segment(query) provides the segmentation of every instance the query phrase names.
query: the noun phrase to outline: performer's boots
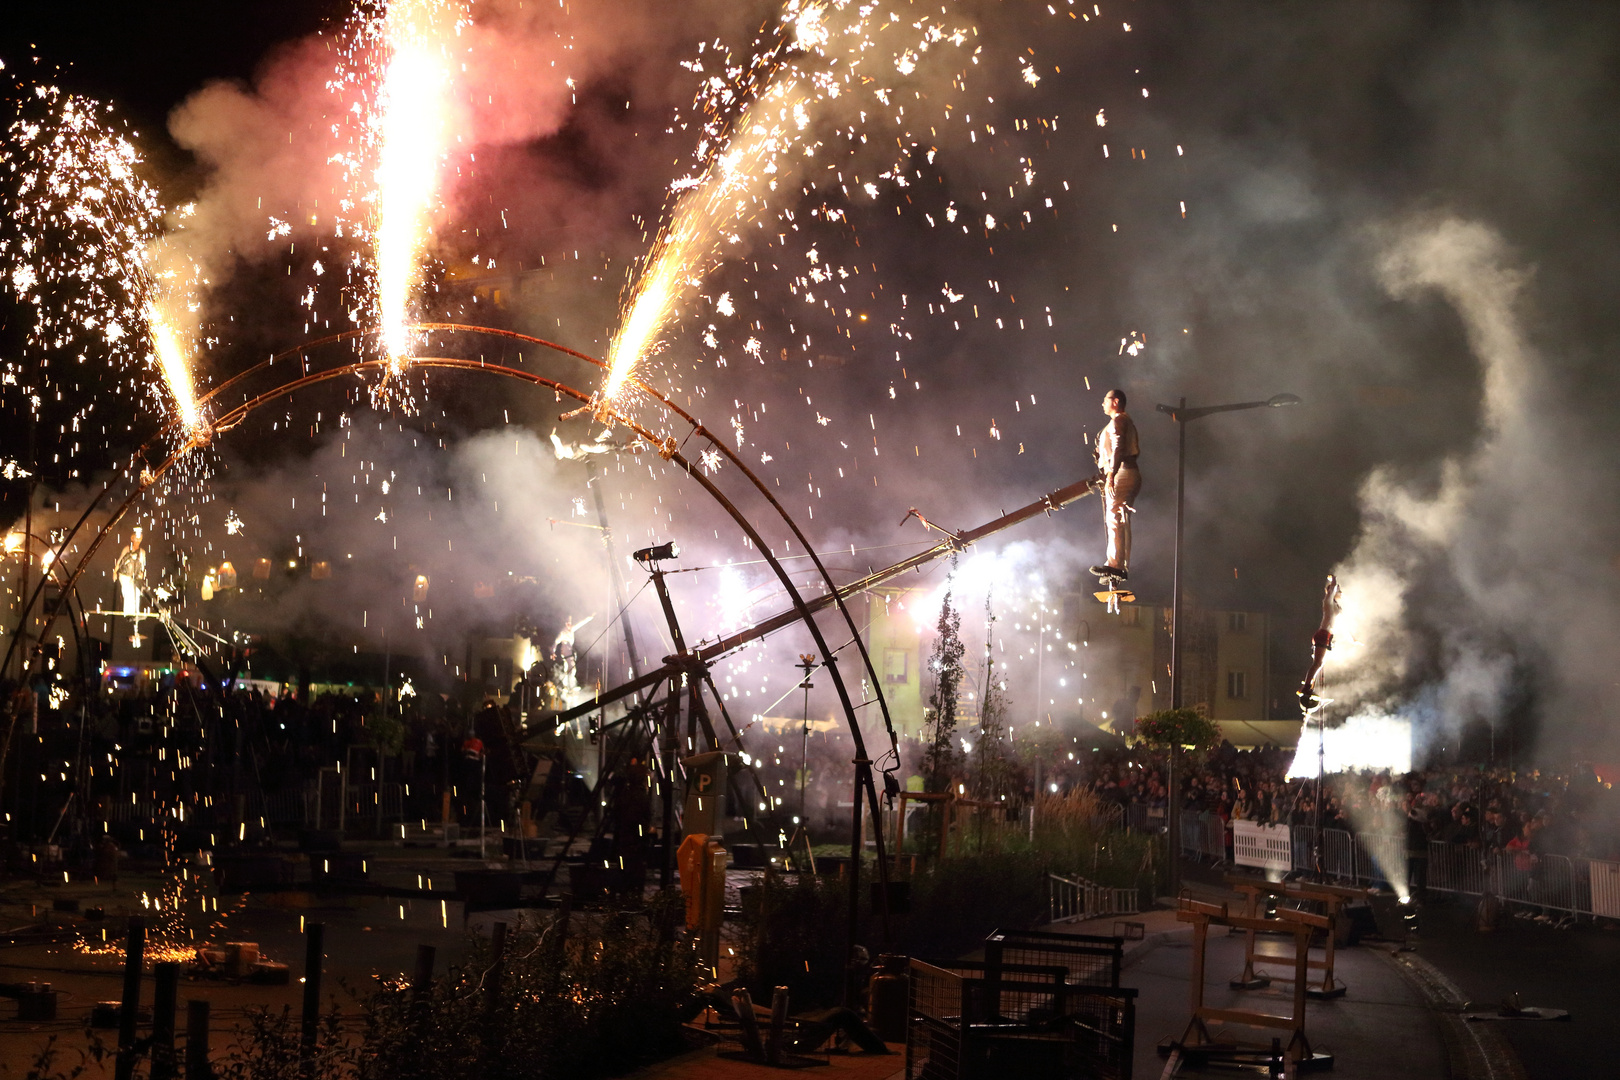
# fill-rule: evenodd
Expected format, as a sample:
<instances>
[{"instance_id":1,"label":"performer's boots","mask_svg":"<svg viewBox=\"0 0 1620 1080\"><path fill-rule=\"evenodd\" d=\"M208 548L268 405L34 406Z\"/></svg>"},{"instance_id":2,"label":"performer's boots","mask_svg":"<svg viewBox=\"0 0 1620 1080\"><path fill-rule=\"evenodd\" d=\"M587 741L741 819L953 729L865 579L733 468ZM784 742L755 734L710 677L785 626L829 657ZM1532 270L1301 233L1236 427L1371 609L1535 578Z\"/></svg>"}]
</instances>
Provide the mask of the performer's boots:
<instances>
[{"instance_id":1,"label":"performer's boots","mask_svg":"<svg viewBox=\"0 0 1620 1080\"><path fill-rule=\"evenodd\" d=\"M1128 571L1123 568L1117 568L1107 564L1099 564L1091 567L1089 572L1100 578L1111 578L1122 581L1128 580Z\"/></svg>"},{"instance_id":2,"label":"performer's boots","mask_svg":"<svg viewBox=\"0 0 1620 1080\"><path fill-rule=\"evenodd\" d=\"M1314 710L1320 702L1313 688L1309 683L1303 683L1297 692L1302 710L1308 712Z\"/></svg>"}]
</instances>

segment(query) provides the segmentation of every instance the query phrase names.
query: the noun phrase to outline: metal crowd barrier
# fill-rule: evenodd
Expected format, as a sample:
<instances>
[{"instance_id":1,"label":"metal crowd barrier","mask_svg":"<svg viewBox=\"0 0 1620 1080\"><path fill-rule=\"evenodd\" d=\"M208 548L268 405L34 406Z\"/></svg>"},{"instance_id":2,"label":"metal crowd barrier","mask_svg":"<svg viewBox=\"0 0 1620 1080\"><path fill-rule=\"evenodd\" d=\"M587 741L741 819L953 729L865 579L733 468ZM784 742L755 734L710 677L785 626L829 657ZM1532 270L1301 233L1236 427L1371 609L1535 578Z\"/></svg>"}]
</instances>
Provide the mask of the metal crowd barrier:
<instances>
[{"instance_id":1,"label":"metal crowd barrier","mask_svg":"<svg viewBox=\"0 0 1620 1080\"><path fill-rule=\"evenodd\" d=\"M1436 841L1427 842L1426 858L1413 859L1401 834L1352 833L1336 829L1322 830L1323 873L1345 882L1406 881L1409 874L1417 878L1406 883L1440 893L1476 896L1491 892L1509 906L1540 913L1620 919L1620 862L1554 854L1486 850ZM1227 859L1224 822L1214 813L1183 813L1180 831L1180 850L1184 856L1221 862ZM1310 826L1292 826L1289 835L1294 871L1314 871L1315 833ZM1126 821L1135 821L1147 808L1134 803L1126 809ZM1254 860L1246 855L1237 862L1248 866Z\"/></svg>"},{"instance_id":2,"label":"metal crowd barrier","mask_svg":"<svg viewBox=\"0 0 1620 1080\"><path fill-rule=\"evenodd\" d=\"M912 959L909 969L909 1003L904 1077L908 1080L997 1080L1009 1076L1039 1076L1062 1080L1132 1080L1136 989L1070 985L1065 968L958 961L931 964Z\"/></svg>"},{"instance_id":3,"label":"metal crowd barrier","mask_svg":"<svg viewBox=\"0 0 1620 1080\"><path fill-rule=\"evenodd\" d=\"M1293 855L1290 831L1285 825L1263 825L1253 821L1238 819L1231 822L1233 863L1273 871L1287 872L1292 869Z\"/></svg>"},{"instance_id":4,"label":"metal crowd barrier","mask_svg":"<svg viewBox=\"0 0 1620 1080\"><path fill-rule=\"evenodd\" d=\"M1207 858L1217 864L1224 863L1227 859L1226 836L1226 824L1219 816L1206 811L1195 814L1183 813L1180 820L1181 850L1184 855L1199 859Z\"/></svg>"},{"instance_id":5,"label":"metal crowd barrier","mask_svg":"<svg viewBox=\"0 0 1620 1080\"><path fill-rule=\"evenodd\" d=\"M1133 802L1124 806L1124 824L1128 830L1140 832L1164 832L1165 812L1162 807L1151 807L1146 804Z\"/></svg>"},{"instance_id":6,"label":"metal crowd barrier","mask_svg":"<svg viewBox=\"0 0 1620 1080\"><path fill-rule=\"evenodd\" d=\"M1429 842L1428 849L1426 887L1433 891L1478 895L1489 890L1489 860L1484 850L1439 842Z\"/></svg>"},{"instance_id":7,"label":"metal crowd barrier","mask_svg":"<svg viewBox=\"0 0 1620 1080\"><path fill-rule=\"evenodd\" d=\"M1322 845L1323 873L1333 877L1352 881L1356 879L1355 848L1352 835L1345 831L1325 828L1322 832Z\"/></svg>"},{"instance_id":8,"label":"metal crowd barrier","mask_svg":"<svg viewBox=\"0 0 1620 1080\"><path fill-rule=\"evenodd\" d=\"M1139 913L1139 897L1136 889L1100 886L1083 878L1068 878L1048 873L1049 903L1049 922L1079 921L1111 915Z\"/></svg>"},{"instance_id":9,"label":"metal crowd barrier","mask_svg":"<svg viewBox=\"0 0 1620 1080\"><path fill-rule=\"evenodd\" d=\"M1356 877L1358 881L1393 880L1406 881L1409 875L1407 844L1405 835L1357 833L1355 837Z\"/></svg>"},{"instance_id":10,"label":"metal crowd barrier","mask_svg":"<svg viewBox=\"0 0 1620 1080\"><path fill-rule=\"evenodd\" d=\"M309 792L304 791L286 791L263 795L262 816L267 825L303 825L308 823L311 817Z\"/></svg>"},{"instance_id":11,"label":"metal crowd barrier","mask_svg":"<svg viewBox=\"0 0 1620 1080\"><path fill-rule=\"evenodd\" d=\"M1180 842L1179 846L1181 855L1197 858L1202 856L1201 841L1201 830L1195 816L1187 814L1183 814L1179 822Z\"/></svg>"},{"instance_id":12,"label":"metal crowd barrier","mask_svg":"<svg viewBox=\"0 0 1620 1080\"><path fill-rule=\"evenodd\" d=\"M1436 842L1429 843L1426 887L1433 891L1466 895L1495 894L1505 903L1523 908L1574 915L1580 914L1613 917L1619 913L1601 888L1594 889L1594 870L1601 871L1599 878L1608 876L1614 863L1550 854L1537 856L1511 851L1489 851Z\"/></svg>"}]
</instances>

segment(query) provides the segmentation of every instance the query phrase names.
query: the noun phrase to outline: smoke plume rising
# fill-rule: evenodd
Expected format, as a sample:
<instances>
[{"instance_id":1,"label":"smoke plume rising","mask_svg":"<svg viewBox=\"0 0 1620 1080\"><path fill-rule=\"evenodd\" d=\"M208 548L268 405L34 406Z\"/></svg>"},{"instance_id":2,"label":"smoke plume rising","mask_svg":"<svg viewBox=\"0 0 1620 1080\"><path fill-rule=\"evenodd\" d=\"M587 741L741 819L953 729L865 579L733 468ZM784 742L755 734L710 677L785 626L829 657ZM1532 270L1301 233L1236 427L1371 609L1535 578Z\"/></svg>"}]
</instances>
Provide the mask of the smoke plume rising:
<instances>
[{"instance_id":1,"label":"smoke plume rising","mask_svg":"<svg viewBox=\"0 0 1620 1080\"><path fill-rule=\"evenodd\" d=\"M1590 504L1592 460L1583 450L1590 438L1550 380L1551 367L1528 337L1523 317L1532 295L1532 279L1494 229L1450 216L1409 222L1387 231L1378 275L1393 297L1414 303L1433 296L1452 306L1481 368L1481 428L1474 446L1441 462L1436 475L1413 479L1385 466L1372 472L1360 489L1363 521L1355 547L1337 569L1344 591L1344 608L1327 674L1327 693L1349 717L1337 740L1346 747L1340 765L1387 766L1398 762L1375 760L1393 741L1369 736L1401 719L1410 720L1419 752L1479 720L1496 726L1535 689L1544 715L1566 723L1577 716L1590 736L1609 713L1605 691L1613 682L1611 643L1620 629L1611 574L1601 557L1607 513Z\"/></svg>"}]
</instances>

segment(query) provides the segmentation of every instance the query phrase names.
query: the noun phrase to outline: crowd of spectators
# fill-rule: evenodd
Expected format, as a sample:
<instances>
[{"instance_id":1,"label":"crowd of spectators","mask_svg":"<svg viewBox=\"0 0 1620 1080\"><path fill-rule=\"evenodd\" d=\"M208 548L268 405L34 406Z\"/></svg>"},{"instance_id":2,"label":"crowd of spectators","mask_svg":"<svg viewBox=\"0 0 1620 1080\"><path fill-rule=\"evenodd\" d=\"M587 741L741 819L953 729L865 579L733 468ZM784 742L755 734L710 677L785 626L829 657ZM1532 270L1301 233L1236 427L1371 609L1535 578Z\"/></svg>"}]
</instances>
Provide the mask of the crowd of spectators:
<instances>
[{"instance_id":1,"label":"crowd of spectators","mask_svg":"<svg viewBox=\"0 0 1620 1080\"><path fill-rule=\"evenodd\" d=\"M4 795L7 828L0 834L20 843L98 836L106 831L131 844L150 837L153 814L168 815L208 842L224 831L250 841L274 800L299 806L297 825L308 824L304 797L324 772L351 771L351 798L370 800L381 785L389 789L392 818L440 820L444 795L450 795L450 810L460 822L501 821L511 816L513 784L528 779L534 763L517 745L518 728L511 708L431 694L406 699L385 710L373 690L272 695L243 682L221 694L169 676L150 685L71 698L58 707L44 702L18 724L28 732L13 746Z\"/></svg>"},{"instance_id":2,"label":"crowd of spectators","mask_svg":"<svg viewBox=\"0 0 1620 1080\"><path fill-rule=\"evenodd\" d=\"M1321 786L1322 807L1318 817L1316 777L1287 778L1294 751L1277 747L1243 752L1225 744L1199 761L1190 761L1180 783L1184 813L1209 812L1226 821L1239 820L1370 833L1403 833L1410 842L1437 841L1482 849L1620 859L1620 798L1590 765L1516 769L1487 765L1434 767L1402 774L1372 770L1330 774ZM1080 760L1087 766L1078 782L1110 801L1147 808L1149 814L1163 815L1167 793L1163 755L1135 748L1094 753Z\"/></svg>"}]
</instances>

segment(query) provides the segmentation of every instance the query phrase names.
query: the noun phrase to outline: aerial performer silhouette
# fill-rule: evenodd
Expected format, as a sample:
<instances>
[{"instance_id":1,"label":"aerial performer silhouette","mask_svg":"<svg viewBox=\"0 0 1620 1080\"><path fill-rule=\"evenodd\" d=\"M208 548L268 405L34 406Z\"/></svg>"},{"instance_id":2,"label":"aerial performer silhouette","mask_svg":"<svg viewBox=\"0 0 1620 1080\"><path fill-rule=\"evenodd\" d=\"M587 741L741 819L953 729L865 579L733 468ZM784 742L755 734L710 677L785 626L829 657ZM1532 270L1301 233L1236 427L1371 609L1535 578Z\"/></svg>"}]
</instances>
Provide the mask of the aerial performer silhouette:
<instances>
[{"instance_id":1,"label":"aerial performer silhouette","mask_svg":"<svg viewBox=\"0 0 1620 1080\"><path fill-rule=\"evenodd\" d=\"M1306 676L1297 692L1302 710L1307 713L1316 709L1320 703L1316 690L1327 652L1332 648L1334 622L1340 610L1340 586L1333 574L1326 578L1322 601L1322 614L1319 627L1312 638L1312 657Z\"/></svg>"}]
</instances>

